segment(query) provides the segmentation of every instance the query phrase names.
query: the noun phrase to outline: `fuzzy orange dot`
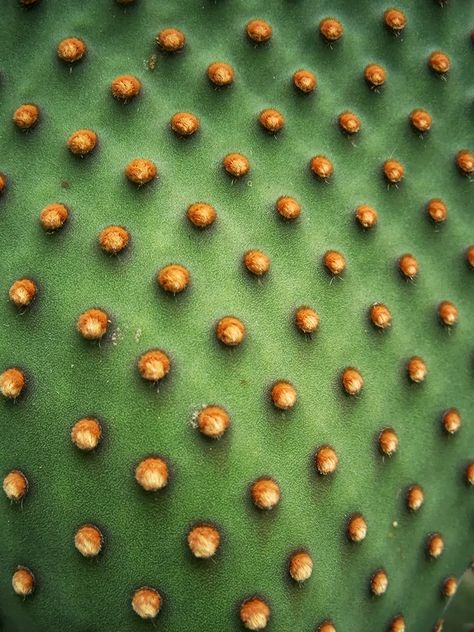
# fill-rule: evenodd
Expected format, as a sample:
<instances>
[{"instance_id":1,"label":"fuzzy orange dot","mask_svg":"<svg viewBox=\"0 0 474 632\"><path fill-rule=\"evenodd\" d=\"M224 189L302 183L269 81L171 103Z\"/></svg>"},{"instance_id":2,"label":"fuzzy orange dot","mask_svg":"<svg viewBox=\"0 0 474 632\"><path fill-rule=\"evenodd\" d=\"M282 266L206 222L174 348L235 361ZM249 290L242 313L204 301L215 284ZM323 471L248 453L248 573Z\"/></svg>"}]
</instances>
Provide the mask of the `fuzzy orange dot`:
<instances>
[{"instance_id":1,"label":"fuzzy orange dot","mask_svg":"<svg viewBox=\"0 0 474 632\"><path fill-rule=\"evenodd\" d=\"M456 306L452 302L448 301L442 301L438 307L438 316L441 323L446 326L454 326L458 321L458 310Z\"/></svg>"},{"instance_id":2,"label":"fuzzy orange dot","mask_svg":"<svg viewBox=\"0 0 474 632\"><path fill-rule=\"evenodd\" d=\"M227 316L218 321L215 330L217 339L226 346L237 346L241 344L245 337L245 326L238 318L231 316Z\"/></svg>"},{"instance_id":3,"label":"fuzzy orange dot","mask_svg":"<svg viewBox=\"0 0 474 632\"><path fill-rule=\"evenodd\" d=\"M22 130L26 130L32 128L38 121L40 112L38 107L33 104L23 104L16 109L13 115L13 122L18 128Z\"/></svg>"},{"instance_id":4,"label":"fuzzy orange dot","mask_svg":"<svg viewBox=\"0 0 474 632\"><path fill-rule=\"evenodd\" d=\"M205 436L214 439L218 439L222 437L229 427L230 423L229 415L226 410L218 406L207 406L202 408L197 415L197 424L200 432Z\"/></svg>"},{"instance_id":5,"label":"fuzzy orange dot","mask_svg":"<svg viewBox=\"0 0 474 632\"><path fill-rule=\"evenodd\" d=\"M235 73L233 68L230 64L223 62L212 62L208 67L207 71L207 75L210 81L215 85L220 87L229 85L233 83L235 77Z\"/></svg>"},{"instance_id":6,"label":"fuzzy orange dot","mask_svg":"<svg viewBox=\"0 0 474 632\"><path fill-rule=\"evenodd\" d=\"M468 150L462 150L457 153L456 158L456 164L461 172L467 175L474 173L474 153Z\"/></svg>"},{"instance_id":7,"label":"fuzzy orange dot","mask_svg":"<svg viewBox=\"0 0 474 632\"><path fill-rule=\"evenodd\" d=\"M76 532L74 538L74 544L76 549L85 557L96 557L101 552L103 544L103 537L101 531L94 525L87 524L80 527Z\"/></svg>"},{"instance_id":8,"label":"fuzzy orange dot","mask_svg":"<svg viewBox=\"0 0 474 632\"><path fill-rule=\"evenodd\" d=\"M321 21L319 27L320 34L329 42L334 42L338 40L343 36L344 30L342 23L336 19L332 18L326 18Z\"/></svg>"},{"instance_id":9,"label":"fuzzy orange dot","mask_svg":"<svg viewBox=\"0 0 474 632\"><path fill-rule=\"evenodd\" d=\"M443 619L439 619L432 628L433 632L442 632L444 625L444 621Z\"/></svg>"},{"instance_id":10,"label":"fuzzy orange dot","mask_svg":"<svg viewBox=\"0 0 474 632\"><path fill-rule=\"evenodd\" d=\"M405 14L401 10L394 8L388 8L384 13L384 22L387 27L396 32L399 32L405 28L407 21Z\"/></svg>"},{"instance_id":11,"label":"fuzzy orange dot","mask_svg":"<svg viewBox=\"0 0 474 632\"><path fill-rule=\"evenodd\" d=\"M135 481L146 491L155 492L163 488L167 485L169 477L168 465L162 458L156 457L148 457L139 462L135 469Z\"/></svg>"},{"instance_id":12,"label":"fuzzy orange dot","mask_svg":"<svg viewBox=\"0 0 474 632\"><path fill-rule=\"evenodd\" d=\"M96 146L97 142L97 135L93 130L87 129L81 129L72 133L68 139L67 145L71 153L75 155L84 156L92 152Z\"/></svg>"},{"instance_id":13,"label":"fuzzy orange dot","mask_svg":"<svg viewBox=\"0 0 474 632\"><path fill-rule=\"evenodd\" d=\"M293 74L293 83L296 88L302 93L307 94L313 92L317 86L317 79L315 75L310 71L304 69L300 69Z\"/></svg>"},{"instance_id":14,"label":"fuzzy orange dot","mask_svg":"<svg viewBox=\"0 0 474 632\"><path fill-rule=\"evenodd\" d=\"M297 328L303 333L307 334L311 334L315 332L319 327L320 319L319 315L313 308L303 306L298 308L295 312L294 321Z\"/></svg>"},{"instance_id":15,"label":"fuzzy orange dot","mask_svg":"<svg viewBox=\"0 0 474 632\"><path fill-rule=\"evenodd\" d=\"M258 597L253 597L242 602L240 609L240 619L244 627L249 630L254 631L262 630L266 628L269 621L271 613L270 608L264 600Z\"/></svg>"},{"instance_id":16,"label":"fuzzy orange dot","mask_svg":"<svg viewBox=\"0 0 474 632\"><path fill-rule=\"evenodd\" d=\"M130 182L139 185L143 185L153 180L157 175L157 169L155 164L150 160L141 158L137 158L129 162L125 169L125 175Z\"/></svg>"},{"instance_id":17,"label":"fuzzy orange dot","mask_svg":"<svg viewBox=\"0 0 474 632\"><path fill-rule=\"evenodd\" d=\"M287 196L282 196L277 199L275 206L278 213L283 219L288 220L295 220L300 216L301 212L301 205L295 198Z\"/></svg>"},{"instance_id":18,"label":"fuzzy orange dot","mask_svg":"<svg viewBox=\"0 0 474 632\"><path fill-rule=\"evenodd\" d=\"M378 438L378 442L379 448L381 453L387 456L391 456L397 451L399 442L398 437L395 431L391 428L384 428L380 433Z\"/></svg>"},{"instance_id":19,"label":"fuzzy orange dot","mask_svg":"<svg viewBox=\"0 0 474 632\"><path fill-rule=\"evenodd\" d=\"M5 190L7 182L7 180L6 176L2 173L0 173L0 194Z\"/></svg>"},{"instance_id":20,"label":"fuzzy orange dot","mask_svg":"<svg viewBox=\"0 0 474 632\"><path fill-rule=\"evenodd\" d=\"M335 472L338 466L338 457L334 449L330 446L325 445L320 447L316 450L314 458L314 462L316 469L319 474L324 476L332 474Z\"/></svg>"},{"instance_id":21,"label":"fuzzy orange dot","mask_svg":"<svg viewBox=\"0 0 474 632\"><path fill-rule=\"evenodd\" d=\"M466 262L470 268L474 269L474 245L472 245L467 248L465 252L465 256Z\"/></svg>"},{"instance_id":22,"label":"fuzzy orange dot","mask_svg":"<svg viewBox=\"0 0 474 632\"><path fill-rule=\"evenodd\" d=\"M248 22L246 26L246 33L250 40L256 43L263 43L268 41L271 39L273 31L271 25L267 22L263 20L259 19L255 19Z\"/></svg>"},{"instance_id":23,"label":"fuzzy orange dot","mask_svg":"<svg viewBox=\"0 0 474 632\"><path fill-rule=\"evenodd\" d=\"M319 624L318 629L317 627L317 632L336 632L336 629L332 621L326 620Z\"/></svg>"},{"instance_id":24,"label":"fuzzy orange dot","mask_svg":"<svg viewBox=\"0 0 474 632\"><path fill-rule=\"evenodd\" d=\"M62 40L57 47L57 56L63 61L69 63L73 63L78 61L83 58L87 51L87 47L83 40L75 37L70 37Z\"/></svg>"},{"instance_id":25,"label":"fuzzy orange dot","mask_svg":"<svg viewBox=\"0 0 474 632\"><path fill-rule=\"evenodd\" d=\"M77 320L76 325L77 330L82 336L84 338L88 340L97 340L103 337L107 331L109 320L107 313L100 309L93 308L87 310L81 314Z\"/></svg>"},{"instance_id":26,"label":"fuzzy orange dot","mask_svg":"<svg viewBox=\"0 0 474 632\"><path fill-rule=\"evenodd\" d=\"M131 602L132 609L141 619L154 619L159 614L162 603L162 599L159 592L152 588L146 587L142 587L134 591Z\"/></svg>"},{"instance_id":27,"label":"fuzzy orange dot","mask_svg":"<svg viewBox=\"0 0 474 632\"><path fill-rule=\"evenodd\" d=\"M291 555L289 562L289 573L292 579L297 582L302 583L306 581L311 577L313 570L313 561L310 555L305 551L297 551Z\"/></svg>"},{"instance_id":28,"label":"fuzzy orange dot","mask_svg":"<svg viewBox=\"0 0 474 632\"><path fill-rule=\"evenodd\" d=\"M199 130L200 126L200 122L199 118L195 115L191 113L187 112L179 112L174 114L170 121L170 125L172 130L177 134L181 136L190 136L194 134Z\"/></svg>"},{"instance_id":29,"label":"fuzzy orange dot","mask_svg":"<svg viewBox=\"0 0 474 632\"><path fill-rule=\"evenodd\" d=\"M259 121L262 127L266 130L272 133L276 133L280 131L284 126L285 122L284 116L277 110L273 109L265 109L260 113L259 117Z\"/></svg>"},{"instance_id":30,"label":"fuzzy orange dot","mask_svg":"<svg viewBox=\"0 0 474 632\"><path fill-rule=\"evenodd\" d=\"M90 451L95 449L100 443L102 436L102 430L99 422L96 418L86 417L88 418L83 418L77 421L72 428L71 433L71 440L78 449L85 451Z\"/></svg>"},{"instance_id":31,"label":"fuzzy orange dot","mask_svg":"<svg viewBox=\"0 0 474 632\"><path fill-rule=\"evenodd\" d=\"M426 110L422 109L414 109L410 114L409 119L411 124L414 129L418 131L423 133L429 131L431 128L432 122L432 118L430 114Z\"/></svg>"},{"instance_id":32,"label":"fuzzy orange dot","mask_svg":"<svg viewBox=\"0 0 474 632\"><path fill-rule=\"evenodd\" d=\"M18 566L14 573L13 573L11 582L13 590L16 594L22 597L26 597L30 595L34 592L36 582L33 574L31 570L26 567Z\"/></svg>"},{"instance_id":33,"label":"fuzzy orange dot","mask_svg":"<svg viewBox=\"0 0 474 632\"><path fill-rule=\"evenodd\" d=\"M388 576L384 569L380 569L375 572L372 576L370 582L370 590L374 596L380 596L384 594L387 590L388 586Z\"/></svg>"},{"instance_id":34,"label":"fuzzy orange dot","mask_svg":"<svg viewBox=\"0 0 474 632\"><path fill-rule=\"evenodd\" d=\"M6 398L11 399L15 399L20 395L26 384L26 378L23 372L17 368L8 368L0 374L0 393Z\"/></svg>"},{"instance_id":35,"label":"fuzzy orange dot","mask_svg":"<svg viewBox=\"0 0 474 632\"><path fill-rule=\"evenodd\" d=\"M439 533L430 534L427 538L426 543L426 549L427 553L431 558L436 559L442 555L444 548L444 541L442 537Z\"/></svg>"},{"instance_id":36,"label":"fuzzy orange dot","mask_svg":"<svg viewBox=\"0 0 474 632\"><path fill-rule=\"evenodd\" d=\"M461 420L461 416L458 410L454 408L450 408L443 413L442 420L442 425L445 431L450 434L455 434L460 429L462 421Z\"/></svg>"},{"instance_id":37,"label":"fuzzy orange dot","mask_svg":"<svg viewBox=\"0 0 474 632\"><path fill-rule=\"evenodd\" d=\"M356 514L351 516L347 524L346 530L348 539L354 542L359 542L363 541L366 537L367 533L367 524L362 514Z\"/></svg>"},{"instance_id":38,"label":"fuzzy orange dot","mask_svg":"<svg viewBox=\"0 0 474 632\"><path fill-rule=\"evenodd\" d=\"M281 495L280 487L276 481L271 478L260 478L253 482L250 489L251 500L256 507L263 510L271 510L279 503Z\"/></svg>"},{"instance_id":39,"label":"fuzzy orange dot","mask_svg":"<svg viewBox=\"0 0 474 632\"><path fill-rule=\"evenodd\" d=\"M248 159L243 155L238 153L230 153L224 157L223 161L223 165L226 172L233 177L241 177L245 175L249 172L250 168L250 163Z\"/></svg>"},{"instance_id":40,"label":"fuzzy orange dot","mask_svg":"<svg viewBox=\"0 0 474 632\"><path fill-rule=\"evenodd\" d=\"M412 356L407 363L407 373L410 380L415 383L420 383L424 381L426 377L428 372L427 365L421 357L417 356Z\"/></svg>"},{"instance_id":41,"label":"fuzzy orange dot","mask_svg":"<svg viewBox=\"0 0 474 632\"><path fill-rule=\"evenodd\" d=\"M335 275L339 275L343 273L346 267L346 261L343 255L339 251L330 250L325 253L323 257L323 262L325 267L330 274Z\"/></svg>"},{"instance_id":42,"label":"fuzzy orange dot","mask_svg":"<svg viewBox=\"0 0 474 632\"><path fill-rule=\"evenodd\" d=\"M361 127L361 121L359 117L350 111L347 111L340 114L338 118L338 122L341 129L344 132L351 135L359 132Z\"/></svg>"},{"instance_id":43,"label":"fuzzy orange dot","mask_svg":"<svg viewBox=\"0 0 474 632\"><path fill-rule=\"evenodd\" d=\"M364 380L360 372L353 368L347 367L343 372L341 378L342 385L345 392L349 395L353 396L358 395L361 391L364 385Z\"/></svg>"},{"instance_id":44,"label":"fuzzy orange dot","mask_svg":"<svg viewBox=\"0 0 474 632\"><path fill-rule=\"evenodd\" d=\"M409 279L413 279L417 276L419 271L419 267L417 259L411 254L408 253L403 255L399 258L399 269L401 274L405 277Z\"/></svg>"},{"instance_id":45,"label":"fuzzy orange dot","mask_svg":"<svg viewBox=\"0 0 474 632\"><path fill-rule=\"evenodd\" d=\"M386 78L386 73L385 69L381 66L377 64L368 64L364 70L364 77L367 82L370 86L375 88L384 85Z\"/></svg>"},{"instance_id":46,"label":"fuzzy orange dot","mask_svg":"<svg viewBox=\"0 0 474 632\"><path fill-rule=\"evenodd\" d=\"M436 223L441 223L446 221L448 213L448 209L446 204L440 199L432 199L427 203L426 210L428 215L431 220Z\"/></svg>"},{"instance_id":47,"label":"fuzzy orange dot","mask_svg":"<svg viewBox=\"0 0 474 632\"><path fill-rule=\"evenodd\" d=\"M384 175L388 182L393 183L399 183L403 178L405 174L405 170L403 165L397 160L390 159L385 161L383 165L383 171Z\"/></svg>"},{"instance_id":48,"label":"fuzzy orange dot","mask_svg":"<svg viewBox=\"0 0 474 632\"><path fill-rule=\"evenodd\" d=\"M472 461L467 464L465 471L466 482L471 485L474 485L474 461Z\"/></svg>"},{"instance_id":49,"label":"fuzzy orange dot","mask_svg":"<svg viewBox=\"0 0 474 632\"><path fill-rule=\"evenodd\" d=\"M287 410L293 408L297 401L297 392L294 386L288 382L283 381L279 381L272 386L270 395L273 405L280 410Z\"/></svg>"},{"instance_id":50,"label":"fuzzy orange dot","mask_svg":"<svg viewBox=\"0 0 474 632\"><path fill-rule=\"evenodd\" d=\"M100 232L98 240L101 249L108 254L117 254L123 251L128 245L130 237L128 231L121 226L112 225L105 228Z\"/></svg>"},{"instance_id":51,"label":"fuzzy orange dot","mask_svg":"<svg viewBox=\"0 0 474 632\"><path fill-rule=\"evenodd\" d=\"M216 528L208 525L196 525L187 533L187 540L188 546L194 556L201 559L208 559L215 555L220 545L220 533Z\"/></svg>"},{"instance_id":52,"label":"fuzzy orange dot","mask_svg":"<svg viewBox=\"0 0 474 632\"><path fill-rule=\"evenodd\" d=\"M171 264L162 268L158 273L156 279L160 287L167 292L175 294L182 292L188 287L190 280L190 274L187 268L178 264Z\"/></svg>"},{"instance_id":53,"label":"fuzzy orange dot","mask_svg":"<svg viewBox=\"0 0 474 632\"><path fill-rule=\"evenodd\" d=\"M47 206L40 212L40 222L44 230L48 231L56 231L63 227L69 216L69 212L64 204L56 203Z\"/></svg>"},{"instance_id":54,"label":"fuzzy orange dot","mask_svg":"<svg viewBox=\"0 0 474 632\"><path fill-rule=\"evenodd\" d=\"M457 590L458 584L457 578L453 576L448 576L443 582L441 591L443 597L450 598L454 596Z\"/></svg>"},{"instance_id":55,"label":"fuzzy orange dot","mask_svg":"<svg viewBox=\"0 0 474 632\"><path fill-rule=\"evenodd\" d=\"M166 28L159 32L156 37L156 42L159 47L164 51L169 52L175 52L181 50L184 46L186 42L185 34L181 31L175 28Z\"/></svg>"},{"instance_id":56,"label":"fuzzy orange dot","mask_svg":"<svg viewBox=\"0 0 474 632\"><path fill-rule=\"evenodd\" d=\"M401 615L396 615L392 620L390 624L389 632L405 632L406 628L405 620L403 616Z\"/></svg>"},{"instance_id":57,"label":"fuzzy orange dot","mask_svg":"<svg viewBox=\"0 0 474 632\"><path fill-rule=\"evenodd\" d=\"M326 180L332 175L334 171L334 167L331 161L327 157L322 155L318 155L313 157L310 162L310 167L312 172L317 176L322 179Z\"/></svg>"},{"instance_id":58,"label":"fuzzy orange dot","mask_svg":"<svg viewBox=\"0 0 474 632\"><path fill-rule=\"evenodd\" d=\"M373 228L377 224L378 220L378 214L376 210L372 207L368 205L361 205L356 208L355 215L356 219L362 228L368 229Z\"/></svg>"},{"instance_id":59,"label":"fuzzy orange dot","mask_svg":"<svg viewBox=\"0 0 474 632\"><path fill-rule=\"evenodd\" d=\"M431 70L439 74L447 73L450 69L451 64L449 57L445 53L438 51L434 51L430 56L428 60L428 64Z\"/></svg>"},{"instance_id":60,"label":"fuzzy orange dot","mask_svg":"<svg viewBox=\"0 0 474 632\"><path fill-rule=\"evenodd\" d=\"M28 481L25 475L19 470L12 470L3 478L3 490L8 499L14 502L19 502L24 498L28 490Z\"/></svg>"},{"instance_id":61,"label":"fuzzy orange dot","mask_svg":"<svg viewBox=\"0 0 474 632\"><path fill-rule=\"evenodd\" d=\"M421 486L416 484L409 487L406 494L406 503L409 510L414 511L418 511L424 503L424 494L423 490Z\"/></svg>"},{"instance_id":62,"label":"fuzzy orange dot","mask_svg":"<svg viewBox=\"0 0 474 632\"><path fill-rule=\"evenodd\" d=\"M391 323L392 317L391 313L387 306L381 303L377 303L372 305L370 309L370 319L374 326L378 328L383 330L390 327Z\"/></svg>"},{"instance_id":63,"label":"fuzzy orange dot","mask_svg":"<svg viewBox=\"0 0 474 632\"><path fill-rule=\"evenodd\" d=\"M26 307L32 302L37 292L37 287L33 280L27 279L19 279L12 284L9 289L9 297L12 303L13 303L18 307Z\"/></svg>"},{"instance_id":64,"label":"fuzzy orange dot","mask_svg":"<svg viewBox=\"0 0 474 632\"><path fill-rule=\"evenodd\" d=\"M111 84L111 90L113 97L119 100L127 101L137 96L141 91L142 85L139 79L133 75L126 74L115 77Z\"/></svg>"},{"instance_id":65,"label":"fuzzy orange dot","mask_svg":"<svg viewBox=\"0 0 474 632\"><path fill-rule=\"evenodd\" d=\"M217 213L215 209L212 205L202 202L197 202L189 206L187 210L187 217L192 224L198 228L205 228L213 224L217 217Z\"/></svg>"},{"instance_id":66,"label":"fuzzy orange dot","mask_svg":"<svg viewBox=\"0 0 474 632\"><path fill-rule=\"evenodd\" d=\"M264 252L257 250L251 250L244 254L243 262L247 270L253 274L257 276L262 276L269 272L270 266L270 258Z\"/></svg>"},{"instance_id":67,"label":"fuzzy orange dot","mask_svg":"<svg viewBox=\"0 0 474 632\"><path fill-rule=\"evenodd\" d=\"M164 378L168 373L171 367L171 362L168 356L163 352L159 350L150 350L141 355L137 365L140 376L145 380L155 382Z\"/></svg>"}]
</instances>

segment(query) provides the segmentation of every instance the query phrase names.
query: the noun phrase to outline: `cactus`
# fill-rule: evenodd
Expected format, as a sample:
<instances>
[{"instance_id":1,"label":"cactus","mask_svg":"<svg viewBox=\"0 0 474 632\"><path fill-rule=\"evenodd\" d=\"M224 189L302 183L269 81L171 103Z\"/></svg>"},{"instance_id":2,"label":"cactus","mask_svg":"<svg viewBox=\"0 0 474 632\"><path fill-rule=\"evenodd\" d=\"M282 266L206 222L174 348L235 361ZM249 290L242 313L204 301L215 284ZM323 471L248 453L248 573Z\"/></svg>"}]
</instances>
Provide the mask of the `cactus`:
<instances>
[{"instance_id":1,"label":"cactus","mask_svg":"<svg viewBox=\"0 0 474 632\"><path fill-rule=\"evenodd\" d=\"M0 460L4 494L0 504L0 621L4 632L98 632L143 630L148 620L166 632L240 630L296 631L441 630L443 614L472 555L474 459L472 426L474 273L470 75L473 54L468 3L401 2L398 11L377 0L352 3L273 2L264 8L257 1L156 3L149 0L60 3L53 0L9 0L2 5L0 109L2 135L0 213L3 240L0 363Z\"/></svg>"}]
</instances>

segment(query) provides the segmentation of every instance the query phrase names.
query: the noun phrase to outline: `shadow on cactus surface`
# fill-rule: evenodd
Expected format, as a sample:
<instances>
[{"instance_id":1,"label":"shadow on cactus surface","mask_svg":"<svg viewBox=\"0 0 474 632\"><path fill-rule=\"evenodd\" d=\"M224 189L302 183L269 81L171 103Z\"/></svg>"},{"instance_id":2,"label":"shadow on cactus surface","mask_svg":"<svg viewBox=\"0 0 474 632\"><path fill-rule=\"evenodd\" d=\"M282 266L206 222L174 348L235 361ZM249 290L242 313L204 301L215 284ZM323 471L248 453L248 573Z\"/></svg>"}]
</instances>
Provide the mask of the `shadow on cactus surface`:
<instances>
[{"instance_id":1,"label":"shadow on cactus surface","mask_svg":"<svg viewBox=\"0 0 474 632\"><path fill-rule=\"evenodd\" d=\"M451 616L449 602L473 556L474 492L474 370L473 39L474 15L469 2L402 1L393 12L387 2L280 0L263 4L254 0L157 2L3 0L0 30L0 231L2 239L0 322L0 461L4 492L0 501L0 628L6 632L240 631L301 632L423 631L464 629L474 618L472 592ZM460 588L468 594L468 573Z\"/></svg>"}]
</instances>

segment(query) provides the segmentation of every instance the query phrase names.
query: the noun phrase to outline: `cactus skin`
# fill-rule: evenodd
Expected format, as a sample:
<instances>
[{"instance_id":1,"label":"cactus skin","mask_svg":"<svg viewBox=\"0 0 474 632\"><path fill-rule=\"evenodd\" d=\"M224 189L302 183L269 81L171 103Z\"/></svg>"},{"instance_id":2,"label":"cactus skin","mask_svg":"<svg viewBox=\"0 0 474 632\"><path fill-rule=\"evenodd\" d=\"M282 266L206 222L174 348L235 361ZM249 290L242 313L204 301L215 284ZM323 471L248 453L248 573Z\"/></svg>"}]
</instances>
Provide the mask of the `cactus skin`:
<instances>
[{"instance_id":1,"label":"cactus skin","mask_svg":"<svg viewBox=\"0 0 474 632\"><path fill-rule=\"evenodd\" d=\"M270 632L312 631L325 619L333 620L337 630L386 630L394 615L403 612L409 630L430 630L446 609L439 590L445 576L461 576L472 555L473 493L462 477L465 464L474 458L472 421L474 273L465 263L464 250L473 242L472 185L454 166L455 153L471 142L469 80L473 54L468 3L399 2L409 21L398 38L381 23L387 2L359 2L355 17L352 3L275 2L264 11L255 0L203 5L189 0L162 6L143 0L131 6L88 0L64 6L50 0L28 10L9 0L2 8L0 123L3 137L0 170L8 179L0 200L3 299L0 303L0 370L14 365L27 370L27 390L16 402L1 400L1 472L19 469L28 477L29 491L22 504L0 501L0 620L6 632L102 632L146 629L129 604L134 588L154 586L164 599L157 630L242 630L238 614L241 600L259 594L271 605ZM165 489L147 495L133 480L137 461L155 453L169 459L171 480ZM214 560L193 559L186 545L186 533L199 520L218 525L223 540ZM222 405L232 417L229 431L219 441L204 440L191 423L193 414L205 404ZM138 356L152 347L169 352L173 368L159 387L142 382L135 367ZM113 321L102 343L82 340L74 326L79 314L91 307L102 307ZM105 433L99 448L82 454L70 441L71 426L85 415L100 418ZM262 475L274 476L283 491L279 505L267 514L250 505L248 485ZM191 272L190 288L175 298L156 289L155 273L170 262L185 265ZM112 224L128 227L132 242L120 257L108 257L96 246L99 231ZM74 547L74 533L87 522L98 526L105 542L99 559L84 559ZM233 350L215 340L214 324L225 315L236 315L247 327L246 341ZM141 156L155 161L160 177L138 190L122 177L127 162ZM71 210L68 222L58 234L46 235L37 222L42 207L61 201ZM308 549L314 561L313 576L301 587L288 578L288 555L300 548ZM219 212L215 225L200 233L185 219L186 207L197 200L211 203ZM109 92L112 79L127 72L140 78L143 93L126 104L115 101ZM297 405L286 413L273 409L267 393L278 379L288 380L298 389ZM188 41L181 54L163 54L154 47L155 33L169 25L184 30ZM25 276L37 282L39 292L30 306L19 312L8 300L8 287ZM70 69L54 55L59 40L70 35L85 40L89 52ZM81 127L97 131L99 141L92 154L81 159L68 153L66 140ZM255 247L271 256L272 268L263 280L253 279L242 267L242 255ZM318 477L311 462L316 447L334 445L340 461L333 477ZM298 305L314 306L322 320L311 340L296 330L291 318ZM169 128L170 117L181 110L197 114L202 129L192 138L177 138ZM31 568L37 581L34 594L24 600L11 591L11 576L18 564ZM234 85L215 90L205 75L209 62L228 61L236 71ZM26 133L13 127L11 115L21 103L37 103L42 114L35 128ZM251 171L243 180L232 181L221 169L222 158L239 151L250 159ZM273 25L273 40L257 47L244 36L245 23L258 16ZM342 393L339 374L348 365L361 371L366 385L357 399ZM342 280L329 278L320 261L327 249L341 250L348 263ZM280 195L295 196L303 206L299 221L283 223L273 206ZM319 81L314 95L301 95L293 89L290 76L301 67L314 71ZM342 39L330 47L317 33L319 21L330 14L346 27ZM275 137L259 127L258 115L266 107L283 112L287 126ZM394 318L389 331L374 330L366 314L375 301L388 305ZM348 543L344 531L350 514L362 512L369 528L364 542ZM427 69L427 58L433 50L447 51L453 64L446 82ZM310 174L309 160L318 153L329 156L336 171L327 185ZM380 429L394 427L400 444L395 456L382 458L375 443ZM378 227L364 233L353 220L354 208L365 203L378 209ZM409 384L403 367L413 354L425 359L429 372L424 384ZM433 117L433 128L423 139L409 127L408 116L416 108L425 108ZM445 225L435 228L423 209L430 198L443 198L450 211ZM449 330L438 323L436 307L441 300L451 300L459 308L459 325ZM400 187L389 187L380 174L384 160L394 157L406 167ZM421 273L413 283L400 278L396 260L407 251L417 256ZM377 94L362 79L365 65L376 62L387 70L386 85ZM363 121L353 143L338 130L337 115L349 109ZM439 429L442 412L456 406L464 421L459 433L449 438ZM413 482L423 486L426 502L417 514L406 511L403 492ZM440 559L429 561L423 548L427 534L441 532L446 548ZM387 571L390 586L379 599L369 594L370 575L381 567Z\"/></svg>"}]
</instances>

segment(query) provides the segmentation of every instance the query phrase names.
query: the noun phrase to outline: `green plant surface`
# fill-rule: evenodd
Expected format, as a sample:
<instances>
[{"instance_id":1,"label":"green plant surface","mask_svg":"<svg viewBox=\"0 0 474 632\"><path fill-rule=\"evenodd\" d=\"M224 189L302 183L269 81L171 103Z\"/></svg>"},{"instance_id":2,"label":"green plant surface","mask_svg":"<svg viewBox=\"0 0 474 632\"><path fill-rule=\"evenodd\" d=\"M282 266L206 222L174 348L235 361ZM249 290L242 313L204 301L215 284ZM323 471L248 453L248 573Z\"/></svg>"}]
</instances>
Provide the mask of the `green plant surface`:
<instances>
[{"instance_id":1,"label":"green plant surface","mask_svg":"<svg viewBox=\"0 0 474 632\"><path fill-rule=\"evenodd\" d=\"M455 154L472 146L472 9L468 3L398 2L409 23L399 38L381 24L386 4L378 0L322 2L276 0L264 7L255 0L157 2L143 0L125 8L109 0L63 3L46 0L28 11L10 0L3 3L0 30L0 170L9 179L0 200L0 232L2 239L0 370L16 365L27 370L27 392L15 401L0 401L0 472L22 469L31 486L22 505L0 498L0 618L5 632L129 632L147 629L129 605L135 587L155 586L164 598L155 629L168 632L241 631L237 608L244 597L260 593L272 607L269 632L311 632L328 617L339 631L386 630L393 615L403 612L409 631L429 630L446 609L439 590L446 575L461 576L472 556L474 496L462 476L466 463L474 458L473 397L474 272L465 263L464 251L474 240L472 182L456 170ZM223 546L212 560L195 560L185 545L189 526L204 519L220 526ZM170 460L170 485L149 495L134 482L134 465L152 452ZM230 411L231 429L220 441L205 441L193 426L192 415L205 404L218 404ZM136 371L137 356L155 346L171 355L172 371L158 387L143 382ZM81 454L70 441L70 430L77 418L94 414L103 422L104 440L94 453ZM100 344L82 340L74 325L80 312L98 305L111 315L110 333ZM267 473L281 485L281 503L271 512L256 511L248 497L248 484ZM191 271L191 285L182 295L168 296L156 288L155 273L167 263L181 263ZM98 559L83 559L73 545L75 529L88 521L100 527L106 542ZM126 225L132 237L128 251L108 258L97 246L97 235L108 224ZM215 322L230 313L246 324L248 337L238 349L224 348L214 337ZM154 160L160 173L156 181L139 189L124 179L124 167L136 156ZM313 575L303 587L293 583L286 572L289 553L305 546L315 559ZM52 202L66 203L72 216L61 233L45 234L37 221L41 209ZM143 83L142 95L125 105L113 100L109 82L122 73L135 74ZM66 138L79 127L95 129L100 140L94 153L81 159L68 153ZM8 301L8 287L22 276L38 281L38 297L21 313ZM296 408L284 413L271 406L268 389L278 379L290 380L299 392ZM80 36L89 46L85 59L69 68L56 58L56 45L65 36ZM187 205L202 200L215 206L219 217L212 228L199 232L185 219ZM327 442L336 448L340 466L333 477L318 477L311 462L316 447ZM241 266L243 253L257 247L271 256L271 271L262 281L251 278ZM156 33L169 25L185 31L186 49L175 55L161 53L153 43ZM177 111L193 111L202 121L196 137L179 139L169 129L169 118ZM292 323L294 309L307 303L319 312L322 324L312 337L301 336ZM24 601L11 591L11 576L18 563L33 569L37 582L35 593ZM10 121L16 106L31 101L41 108L41 120L34 130L22 134ZM216 90L206 78L207 65L220 59L236 68L234 85ZM245 24L255 16L267 20L275 29L270 44L257 47L244 36ZM220 164L229 151L247 155L252 169L243 180L231 180ZM318 22L329 14L340 19L346 29L342 40L330 47L317 33ZM366 383L360 397L350 398L340 388L340 373L347 365L359 369ZM294 195L303 205L299 221L282 223L273 206L280 195ZM352 512L363 512L368 524L368 537L358 545L347 542L344 525ZM259 129L258 113L269 106L285 114L286 126L276 137ZM375 331L368 319L368 308L379 300L390 308L394 322L388 331ZM320 260L328 248L345 254L348 268L341 278L330 279ZM386 425L395 428L401 445L393 458L381 458L375 441ZM292 73L307 67L319 78L314 95L300 95L291 84ZM326 154L334 162L334 176L327 182L317 181L307 166L315 154ZM407 115L419 106L433 114L433 129L422 138L410 128ZM362 131L351 141L338 130L337 117L344 109L354 111L362 121ZM374 61L387 69L387 86L375 93L363 80L363 68ZM425 202L439 196L449 205L448 221L436 228L426 217ZM446 82L427 69L428 54L440 48L453 62ZM387 186L380 169L390 156L402 162L407 173L399 187ZM367 202L378 210L377 228L363 232L354 221L354 208ZM410 384L404 366L413 354L425 358L429 372L424 384ZM435 310L442 299L451 301L459 308L459 322L453 329L440 326ZM443 410L458 407L464 423L456 436L446 437L439 424ZM416 515L406 511L404 493L412 482L423 486L427 501ZM420 275L412 283L400 277L396 260L411 251L420 263ZM434 530L444 535L445 551L437 561L426 559L424 540ZM381 566L388 572L389 588L380 599L369 595L370 575Z\"/></svg>"}]
</instances>

